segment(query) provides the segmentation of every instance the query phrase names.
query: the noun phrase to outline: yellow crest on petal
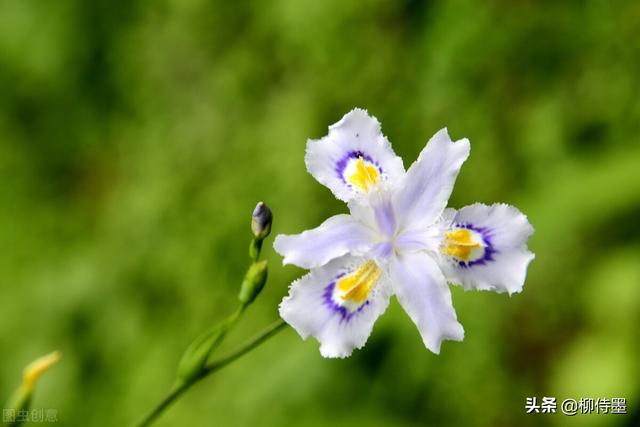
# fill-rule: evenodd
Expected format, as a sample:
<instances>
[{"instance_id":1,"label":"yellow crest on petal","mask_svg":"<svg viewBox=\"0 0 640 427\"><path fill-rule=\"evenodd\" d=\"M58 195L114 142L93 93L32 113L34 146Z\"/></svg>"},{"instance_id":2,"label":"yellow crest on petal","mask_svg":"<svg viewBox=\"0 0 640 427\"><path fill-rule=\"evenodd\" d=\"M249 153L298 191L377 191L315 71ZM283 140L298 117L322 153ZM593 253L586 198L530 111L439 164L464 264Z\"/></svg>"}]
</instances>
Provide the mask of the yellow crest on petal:
<instances>
[{"instance_id":1,"label":"yellow crest on petal","mask_svg":"<svg viewBox=\"0 0 640 427\"><path fill-rule=\"evenodd\" d=\"M480 249L484 246L475 239L472 230L461 228L445 233L445 239L444 244L442 247L442 252L448 255L464 261L469 261L472 257L475 249Z\"/></svg>"},{"instance_id":2,"label":"yellow crest on petal","mask_svg":"<svg viewBox=\"0 0 640 427\"><path fill-rule=\"evenodd\" d=\"M370 188L376 185L379 181L380 173L377 167L369 161L364 160L361 155L356 161L352 173L347 178L348 182L352 185L366 192L368 192Z\"/></svg>"},{"instance_id":3,"label":"yellow crest on petal","mask_svg":"<svg viewBox=\"0 0 640 427\"><path fill-rule=\"evenodd\" d=\"M360 304L364 303L367 299L371 290L381 274L381 270L374 261L367 261L357 269L351 273L339 279L336 283L340 298L344 301L351 301Z\"/></svg>"}]
</instances>

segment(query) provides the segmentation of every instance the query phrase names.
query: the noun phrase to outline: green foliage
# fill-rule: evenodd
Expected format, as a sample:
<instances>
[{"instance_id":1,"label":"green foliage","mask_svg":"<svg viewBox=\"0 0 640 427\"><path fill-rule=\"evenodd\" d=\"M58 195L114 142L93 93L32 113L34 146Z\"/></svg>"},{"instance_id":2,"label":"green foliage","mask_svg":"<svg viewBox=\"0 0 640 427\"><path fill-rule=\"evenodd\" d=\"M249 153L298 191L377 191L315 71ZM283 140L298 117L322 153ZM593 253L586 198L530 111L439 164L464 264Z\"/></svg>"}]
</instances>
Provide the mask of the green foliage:
<instances>
[{"instance_id":1,"label":"green foliage","mask_svg":"<svg viewBox=\"0 0 640 427\"><path fill-rule=\"evenodd\" d=\"M181 359L178 365L177 378L177 384L180 385L191 382L204 374L206 364L212 352L221 344L229 330L234 324L240 315L242 310L239 310L228 319L222 322L201 335L197 338L188 346Z\"/></svg>"},{"instance_id":2,"label":"green foliage","mask_svg":"<svg viewBox=\"0 0 640 427\"><path fill-rule=\"evenodd\" d=\"M273 234L299 232L346 208L304 171L305 139L325 136L327 127L356 105L366 108L381 120L384 131L408 166L434 132L446 125L453 138L469 137L473 150L459 178L450 204L456 208L475 201L512 203L527 213L536 231L529 244L535 255L523 293L513 296L455 290L452 297L467 335L463 343L444 343L440 357L425 350L414 326L394 301L377 325L366 347L347 360L322 360L315 342L304 342L290 329L193 389L161 418L157 425L282 426L500 426L567 425L564 415L524 416L525 396L626 397L637 413L627 416L576 416L570 425L632 426L638 424L639 297L640 133L640 7L633 1L506 2L438 1L365 2L276 0L271 2L159 1L6 0L0 3L0 228L4 248L0 253L0 342L4 351L0 372L0 396L9 396L25 363L45 351L60 349L66 359L40 383L34 408L57 408L61 426L126 426L151 407L171 385L181 353L205 327L223 320L235 302L247 263L248 219L257 201L266 200L276 216ZM277 318L277 304L301 270L283 266L266 241L262 255L271 263L269 285L221 347L229 348Z\"/></svg>"}]
</instances>

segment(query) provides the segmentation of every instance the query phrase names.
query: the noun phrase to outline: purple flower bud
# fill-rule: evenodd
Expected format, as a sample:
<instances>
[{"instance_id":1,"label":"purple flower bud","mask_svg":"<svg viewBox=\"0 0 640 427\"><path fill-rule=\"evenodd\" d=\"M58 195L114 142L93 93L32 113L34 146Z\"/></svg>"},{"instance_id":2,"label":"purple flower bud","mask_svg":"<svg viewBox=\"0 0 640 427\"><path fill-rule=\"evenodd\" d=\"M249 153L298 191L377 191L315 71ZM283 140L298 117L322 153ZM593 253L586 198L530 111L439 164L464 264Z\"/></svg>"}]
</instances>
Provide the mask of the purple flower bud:
<instances>
[{"instance_id":1,"label":"purple flower bud","mask_svg":"<svg viewBox=\"0 0 640 427\"><path fill-rule=\"evenodd\" d=\"M271 230L272 218L272 213L268 206L264 202L259 202L256 206L253 212L251 225L252 231L256 239L262 240L268 236Z\"/></svg>"}]
</instances>

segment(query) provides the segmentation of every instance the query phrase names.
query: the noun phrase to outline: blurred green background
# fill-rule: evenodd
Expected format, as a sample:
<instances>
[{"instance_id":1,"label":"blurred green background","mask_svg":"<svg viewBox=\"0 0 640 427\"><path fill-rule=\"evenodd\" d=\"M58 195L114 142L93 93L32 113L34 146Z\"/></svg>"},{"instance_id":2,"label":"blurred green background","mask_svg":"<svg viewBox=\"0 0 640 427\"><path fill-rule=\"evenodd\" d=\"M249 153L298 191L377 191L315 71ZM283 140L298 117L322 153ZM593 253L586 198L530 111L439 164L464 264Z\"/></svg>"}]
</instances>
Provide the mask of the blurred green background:
<instances>
[{"instance_id":1,"label":"blurred green background","mask_svg":"<svg viewBox=\"0 0 640 427\"><path fill-rule=\"evenodd\" d=\"M34 408L57 408L60 426L122 426L131 423L154 404L171 384L180 354L196 335L231 311L246 264L250 214L257 200L266 200L275 212L274 233L296 233L346 209L306 173L303 158L306 139L325 136L327 126L358 105L378 117L407 168L433 133L446 125L454 138L469 137L473 150L460 175L450 203L455 208L474 202L510 202L525 211L537 230L529 245L536 254L523 293L513 296L453 289L453 300L467 336L463 343L444 343L440 357L426 351L413 324L395 301L377 324L367 346L347 360L321 359L316 341L302 342L291 328L192 390L160 419L158 426L640 426L640 331L640 3L636 1L367 1L363 2L274 0L270 2L176 1L1 0L0 5L0 344L0 398L4 400L19 383L21 370L31 359L57 348L64 358L38 385ZM301 270L282 266L268 243L266 253L271 265L271 278L263 294L225 344L227 350L277 318L277 304ZM526 396L569 398L626 397L630 415L523 415Z\"/></svg>"}]
</instances>

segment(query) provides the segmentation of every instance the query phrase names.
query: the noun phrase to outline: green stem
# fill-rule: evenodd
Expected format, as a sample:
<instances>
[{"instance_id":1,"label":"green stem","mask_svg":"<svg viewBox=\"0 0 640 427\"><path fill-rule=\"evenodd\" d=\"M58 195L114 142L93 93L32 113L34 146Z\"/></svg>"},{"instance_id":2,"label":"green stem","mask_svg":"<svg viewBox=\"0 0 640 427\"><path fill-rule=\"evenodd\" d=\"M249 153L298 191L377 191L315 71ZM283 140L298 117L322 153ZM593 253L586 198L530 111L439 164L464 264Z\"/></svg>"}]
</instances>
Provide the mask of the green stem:
<instances>
[{"instance_id":1,"label":"green stem","mask_svg":"<svg viewBox=\"0 0 640 427\"><path fill-rule=\"evenodd\" d=\"M209 375L221 369L255 348L273 336L282 329L286 324L281 318L271 324L260 333L227 355L208 364L201 375L186 383L175 385L164 398L135 425L137 427L143 427L148 426L168 407L179 397L192 386Z\"/></svg>"},{"instance_id":2,"label":"green stem","mask_svg":"<svg viewBox=\"0 0 640 427\"><path fill-rule=\"evenodd\" d=\"M184 392L193 384L198 380L194 380L193 382L189 383L184 383L178 386L174 386L166 396L134 426L139 427L147 426L151 425L154 420Z\"/></svg>"},{"instance_id":3,"label":"green stem","mask_svg":"<svg viewBox=\"0 0 640 427\"><path fill-rule=\"evenodd\" d=\"M280 331L286 324L281 318L271 324L260 333L229 354L208 364L205 369L202 378L220 369L234 361L258 346Z\"/></svg>"}]
</instances>

